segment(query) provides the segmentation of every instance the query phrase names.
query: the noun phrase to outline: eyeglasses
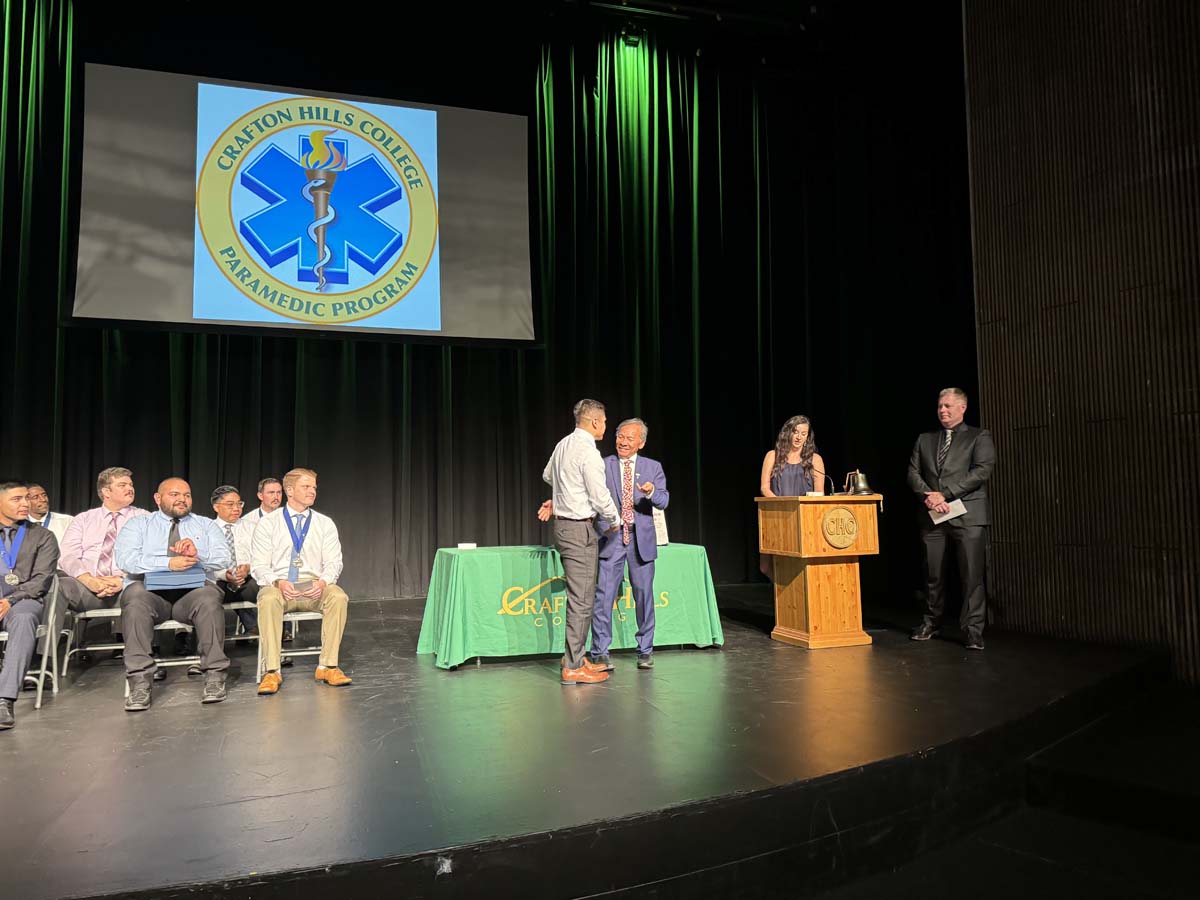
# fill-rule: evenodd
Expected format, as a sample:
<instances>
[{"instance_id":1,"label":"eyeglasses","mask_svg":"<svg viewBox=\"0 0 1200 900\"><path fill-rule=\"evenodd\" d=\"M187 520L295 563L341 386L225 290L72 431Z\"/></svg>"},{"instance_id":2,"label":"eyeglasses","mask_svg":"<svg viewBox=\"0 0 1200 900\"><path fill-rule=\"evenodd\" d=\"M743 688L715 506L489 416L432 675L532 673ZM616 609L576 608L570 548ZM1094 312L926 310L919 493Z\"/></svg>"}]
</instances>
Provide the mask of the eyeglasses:
<instances>
[{"instance_id":1,"label":"eyeglasses","mask_svg":"<svg viewBox=\"0 0 1200 900\"><path fill-rule=\"evenodd\" d=\"M224 501L216 505L231 508L244 508L244 501Z\"/></svg>"}]
</instances>

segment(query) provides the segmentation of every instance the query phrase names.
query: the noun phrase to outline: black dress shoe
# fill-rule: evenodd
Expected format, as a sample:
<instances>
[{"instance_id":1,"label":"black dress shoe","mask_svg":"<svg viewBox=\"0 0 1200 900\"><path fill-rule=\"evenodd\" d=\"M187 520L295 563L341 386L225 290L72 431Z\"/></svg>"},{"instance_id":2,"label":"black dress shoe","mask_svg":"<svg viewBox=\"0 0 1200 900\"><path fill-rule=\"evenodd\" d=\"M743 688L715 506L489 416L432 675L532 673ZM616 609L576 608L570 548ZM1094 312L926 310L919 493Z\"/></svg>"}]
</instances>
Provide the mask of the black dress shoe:
<instances>
[{"instance_id":1,"label":"black dress shoe","mask_svg":"<svg viewBox=\"0 0 1200 900\"><path fill-rule=\"evenodd\" d=\"M969 638L965 645L966 649L971 650L976 650L981 651L985 649L985 646L982 638Z\"/></svg>"},{"instance_id":2,"label":"black dress shoe","mask_svg":"<svg viewBox=\"0 0 1200 900\"><path fill-rule=\"evenodd\" d=\"M4 730L13 729L15 722L13 711L13 701L8 699L0 699L0 730Z\"/></svg>"},{"instance_id":3,"label":"black dress shoe","mask_svg":"<svg viewBox=\"0 0 1200 900\"><path fill-rule=\"evenodd\" d=\"M910 639L916 641L926 641L939 634L940 630L926 623L924 623L911 634Z\"/></svg>"},{"instance_id":4,"label":"black dress shoe","mask_svg":"<svg viewBox=\"0 0 1200 900\"><path fill-rule=\"evenodd\" d=\"M152 677L154 682L161 682L166 680L166 672L165 668L159 667L155 669Z\"/></svg>"}]
</instances>

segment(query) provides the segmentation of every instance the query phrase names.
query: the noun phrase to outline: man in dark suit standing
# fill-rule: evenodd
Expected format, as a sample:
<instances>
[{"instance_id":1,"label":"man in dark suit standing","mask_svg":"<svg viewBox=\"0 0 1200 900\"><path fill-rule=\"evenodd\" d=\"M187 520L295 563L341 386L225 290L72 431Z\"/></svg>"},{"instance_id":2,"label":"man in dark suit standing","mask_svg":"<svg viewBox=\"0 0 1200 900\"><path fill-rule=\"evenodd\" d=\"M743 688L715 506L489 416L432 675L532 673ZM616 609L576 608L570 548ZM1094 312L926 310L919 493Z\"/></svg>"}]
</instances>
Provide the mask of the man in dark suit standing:
<instances>
[{"instance_id":1,"label":"man in dark suit standing","mask_svg":"<svg viewBox=\"0 0 1200 900\"><path fill-rule=\"evenodd\" d=\"M639 454L648 436L648 428L642 419L634 418L621 422L616 435L617 454L605 457L606 484L621 516L617 524L598 518L595 526L599 536L599 574L592 623L592 661L611 670L609 651L612 635L613 607L623 581L627 562L636 609L638 658L638 669L652 669L655 616L653 584L657 545L652 509L665 509L670 501L662 466L656 461ZM620 527L610 530L613 523Z\"/></svg>"},{"instance_id":2,"label":"man in dark suit standing","mask_svg":"<svg viewBox=\"0 0 1200 900\"><path fill-rule=\"evenodd\" d=\"M927 605L923 623L912 633L912 640L926 641L938 633L944 609L944 566L948 543L953 545L962 589L963 604L960 619L968 650L984 650L983 634L986 612L984 580L990 513L986 486L995 464L995 451L990 432L966 425L963 420L968 400L961 388L946 388L939 393L937 413L941 429L920 435L913 449L908 472L908 484L922 504L920 515L922 540L925 548L927 583ZM961 501L966 513L935 524L930 516L950 513L954 501Z\"/></svg>"}]
</instances>

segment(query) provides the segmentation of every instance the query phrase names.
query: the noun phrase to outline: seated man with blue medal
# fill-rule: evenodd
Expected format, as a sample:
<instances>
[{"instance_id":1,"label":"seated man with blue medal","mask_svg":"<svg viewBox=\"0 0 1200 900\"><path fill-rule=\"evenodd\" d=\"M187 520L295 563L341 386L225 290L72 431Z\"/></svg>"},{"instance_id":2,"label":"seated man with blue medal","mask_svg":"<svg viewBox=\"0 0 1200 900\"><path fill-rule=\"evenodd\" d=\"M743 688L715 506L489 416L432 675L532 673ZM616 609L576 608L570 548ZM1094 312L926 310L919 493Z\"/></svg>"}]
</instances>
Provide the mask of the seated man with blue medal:
<instances>
[{"instance_id":1,"label":"seated man with blue medal","mask_svg":"<svg viewBox=\"0 0 1200 900\"><path fill-rule=\"evenodd\" d=\"M317 474L312 470L296 467L282 478L287 504L265 516L254 529L251 551L251 574L260 586L258 597L260 643L264 664L264 674L258 690L259 695L276 694L281 686L281 633L284 613L295 611L318 611L322 613L321 651L314 679L331 686L346 686L352 681L339 667L339 651L346 621L348 597L336 583L343 568L341 546L336 526L330 518L312 508L317 495Z\"/></svg>"}]
</instances>

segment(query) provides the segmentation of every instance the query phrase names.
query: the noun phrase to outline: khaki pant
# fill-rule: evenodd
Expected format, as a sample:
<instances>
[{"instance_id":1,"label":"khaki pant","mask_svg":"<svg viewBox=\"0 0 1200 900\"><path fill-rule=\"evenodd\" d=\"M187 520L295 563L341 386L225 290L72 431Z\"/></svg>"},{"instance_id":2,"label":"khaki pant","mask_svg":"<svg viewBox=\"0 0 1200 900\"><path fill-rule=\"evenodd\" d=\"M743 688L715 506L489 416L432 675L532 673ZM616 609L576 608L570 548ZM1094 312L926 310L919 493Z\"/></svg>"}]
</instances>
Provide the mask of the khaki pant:
<instances>
[{"instance_id":1,"label":"khaki pant","mask_svg":"<svg viewBox=\"0 0 1200 900\"><path fill-rule=\"evenodd\" d=\"M318 611L323 614L321 643L320 666L337 667L339 652L347 615L348 597L342 589L335 585L327 585L319 599L300 598L285 600L280 590L273 586L261 587L257 599L259 626L259 638L264 658L264 671L278 671L280 667L283 617L286 612L303 611Z\"/></svg>"}]
</instances>

